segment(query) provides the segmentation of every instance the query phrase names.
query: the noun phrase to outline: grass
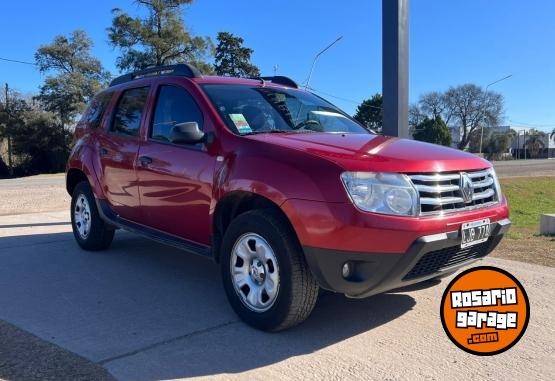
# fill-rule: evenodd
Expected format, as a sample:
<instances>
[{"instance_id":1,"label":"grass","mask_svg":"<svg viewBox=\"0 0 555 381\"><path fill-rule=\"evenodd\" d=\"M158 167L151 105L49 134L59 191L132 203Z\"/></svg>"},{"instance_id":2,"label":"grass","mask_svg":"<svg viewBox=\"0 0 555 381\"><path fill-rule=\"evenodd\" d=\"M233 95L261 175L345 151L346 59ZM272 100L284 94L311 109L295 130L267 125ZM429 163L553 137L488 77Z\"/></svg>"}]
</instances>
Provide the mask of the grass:
<instances>
[{"instance_id":1,"label":"grass","mask_svg":"<svg viewBox=\"0 0 555 381\"><path fill-rule=\"evenodd\" d=\"M539 225L540 215L546 213L555 213L555 177L526 177L524 178L509 178L501 179L501 186L504 194L508 200L513 226L509 235L510 238L520 238L519 233L530 232L531 229L535 230L536 234L539 232Z\"/></svg>"},{"instance_id":2,"label":"grass","mask_svg":"<svg viewBox=\"0 0 555 381\"><path fill-rule=\"evenodd\" d=\"M510 215L513 225L499 247L492 255L515 260L555 267L555 236L539 236L539 227L540 215L546 213L555 213L555 177L518 177L516 178L505 178L500 180L503 193L508 199Z\"/></svg>"}]
</instances>

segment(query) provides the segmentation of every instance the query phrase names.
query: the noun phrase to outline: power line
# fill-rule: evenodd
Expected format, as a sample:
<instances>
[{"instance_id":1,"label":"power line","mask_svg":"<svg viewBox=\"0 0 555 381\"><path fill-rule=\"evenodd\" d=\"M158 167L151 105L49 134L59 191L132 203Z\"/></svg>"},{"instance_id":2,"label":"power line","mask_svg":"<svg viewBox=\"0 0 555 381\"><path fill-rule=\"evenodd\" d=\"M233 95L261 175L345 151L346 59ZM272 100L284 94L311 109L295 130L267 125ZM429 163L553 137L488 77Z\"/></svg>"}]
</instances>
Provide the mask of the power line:
<instances>
[{"instance_id":1,"label":"power line","mask_svg":"<svg viewBox=\"0 0 555 381\"><path fill-rule=\"evenodd\" d=\"M37 64L35 63L24 61L17 60L0 57L0 60L15 63L24 64L28 65L37 66Z\"/></svg>"},{"instance_id":2,"label":"power line","mask_svg":"<svg viewBox=\"0 0 555 381\"><path fill-rule=\"evenodd\" d=\"M336 96L332 94L315 89L316 88L309 87L309 90L311 90L315 92L332 98L348 102L356 104L360 104L361 102L354 100L346 98Z\"/></svg>"},{"instance_id":3,"label":"power line","mask_svg":"<svg viewBox=\"0 0 555 381\"><path fill-rule=\"evenodd\" d=\"M355 104L359 105L364 102L363 101L359 101L347 98L339 97L329 93L318 90L312 87L309 87L308 89L317 93L336 99ZM368 107L382 110L383 108L382 107L374 106L369 105Z\"/></svg>"},{"instance_id":4,"label":"power line","mask_svg":"<svg viewBox=\"0 0 555 381\"><path fill-rule=\"evenodd\" d=\"M511 123L512 123L525 126L527 127L540 128L548 128L555 127L555 124L534 124L521 122L510 120L508 121Z\"/></svg>"}]
</instances>

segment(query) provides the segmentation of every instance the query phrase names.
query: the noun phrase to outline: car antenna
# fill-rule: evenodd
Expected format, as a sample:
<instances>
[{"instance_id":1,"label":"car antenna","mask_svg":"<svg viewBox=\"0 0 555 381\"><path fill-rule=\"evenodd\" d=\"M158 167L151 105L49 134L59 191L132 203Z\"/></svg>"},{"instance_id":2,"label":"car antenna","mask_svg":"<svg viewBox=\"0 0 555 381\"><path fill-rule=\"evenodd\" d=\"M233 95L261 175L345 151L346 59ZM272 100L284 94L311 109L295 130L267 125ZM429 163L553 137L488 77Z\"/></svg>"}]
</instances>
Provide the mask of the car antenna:
<instances>
[{"instance_id":1,"label":"car antenna","mask_svg":"<svg viewBox=\"0 0 555 381\"><path fill-rule=\"evenodd\" d=\"M264 78L259 76L251 76L253 77L248 77L248 79L258 80L260 81L262 86L265 86L266 84L266 82Z\"/></svg>"}]
</instances>

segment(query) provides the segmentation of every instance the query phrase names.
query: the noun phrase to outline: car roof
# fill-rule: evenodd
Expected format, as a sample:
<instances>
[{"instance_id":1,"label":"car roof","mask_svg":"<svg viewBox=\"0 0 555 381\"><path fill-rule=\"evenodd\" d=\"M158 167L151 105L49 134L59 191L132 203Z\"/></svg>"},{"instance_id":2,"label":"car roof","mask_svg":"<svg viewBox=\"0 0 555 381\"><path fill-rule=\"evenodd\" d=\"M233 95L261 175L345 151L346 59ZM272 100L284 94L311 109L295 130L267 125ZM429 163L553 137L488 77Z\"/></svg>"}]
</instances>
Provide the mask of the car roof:
<instances>
[{"instance_id":1,"label":"car roof","mask_svg":"<svg viewBox=\"0 0 555 381\"><path fill-rule=\"evenodd\" d=\"M298 84L290 78L283 76L268 76L252 78L239 78L223 76L203 76L197 68L189 64L176 64L174 65L156 66L118 76L111 81L110 87L116 87L127 84L136 84L144 81L140 80L164 77L171 78L186 78L200 84L232 84L259 85L274 84L282 87L299 88Z\"/></svg>"},{"instance_id":2,"label":"car roof","mask_svg":"<svg viewBox=\"0 0 555 381\"><path fill-rule=\"evenodd\" d=\"M288 83L274 82L270 79L273 77L255 78L242 78L222 76L201 76L203 77L191 78L192 81L198 84L216 84L239 85L245 85L258 86L262 85L267 86L284 88L282 87L295 88L299 87Z\"/></svg>"}]
</instances>

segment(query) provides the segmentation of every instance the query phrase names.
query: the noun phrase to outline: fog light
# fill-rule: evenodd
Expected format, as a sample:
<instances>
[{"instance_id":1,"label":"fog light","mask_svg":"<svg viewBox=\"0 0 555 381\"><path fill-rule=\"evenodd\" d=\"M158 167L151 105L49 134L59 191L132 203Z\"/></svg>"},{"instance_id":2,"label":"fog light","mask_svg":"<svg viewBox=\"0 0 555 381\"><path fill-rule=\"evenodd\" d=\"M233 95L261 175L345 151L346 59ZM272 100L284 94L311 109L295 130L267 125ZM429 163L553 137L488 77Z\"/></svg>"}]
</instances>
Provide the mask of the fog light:
<instances>
[{"instance_id":1,"label":"fog light","mask_svg":"<svg viewBox=\"0 0 555 381\"><path fill-rule=\"evenodd\" d=\"M351 262L345 262L342 268L342 275L345 279L349 278L352 274L353 270L353 266Z\"/></svg>"}]
</instances>

